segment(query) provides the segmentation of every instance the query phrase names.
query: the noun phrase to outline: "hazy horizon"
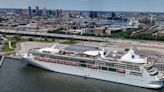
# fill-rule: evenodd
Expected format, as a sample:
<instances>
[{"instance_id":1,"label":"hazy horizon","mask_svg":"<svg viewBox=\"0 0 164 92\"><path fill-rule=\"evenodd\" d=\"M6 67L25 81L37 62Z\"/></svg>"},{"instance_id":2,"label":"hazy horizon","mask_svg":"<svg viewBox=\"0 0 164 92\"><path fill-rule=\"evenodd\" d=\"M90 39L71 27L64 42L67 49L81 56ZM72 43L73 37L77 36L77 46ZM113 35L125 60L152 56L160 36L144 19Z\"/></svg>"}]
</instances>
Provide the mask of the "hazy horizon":
<instances>
[{"instance_id":1,"label":"hazy horizon","mask_svg":"<svg viewBox=\"0 0 164 92\"><path fill-rule=\"evenodd\" d=\"M164 12L164 5L163 7L164 0L68 0L33 0L1 0L0 7L1 8L20 8L27 9L30 5L33 9L37 6L39 6L41 10L43 8L51 9L55 9L72 10L76 10L91 11L89 10L98 11L117 11L134 12Z\"/></svg>"}]
</instances>

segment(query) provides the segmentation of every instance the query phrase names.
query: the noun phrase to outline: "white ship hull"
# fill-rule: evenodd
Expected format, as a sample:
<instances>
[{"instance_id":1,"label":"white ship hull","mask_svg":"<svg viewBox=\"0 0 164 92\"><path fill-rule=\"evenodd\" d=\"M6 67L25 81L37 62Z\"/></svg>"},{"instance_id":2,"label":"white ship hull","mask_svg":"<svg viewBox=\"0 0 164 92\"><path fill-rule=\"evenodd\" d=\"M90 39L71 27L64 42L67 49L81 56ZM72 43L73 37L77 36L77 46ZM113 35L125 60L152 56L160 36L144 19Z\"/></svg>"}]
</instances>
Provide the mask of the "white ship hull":
<instances>
[{"instance_id":1,"label":"white ship hull","mask_svg":"<svg viewBox=\"0 0 164 92\"><path fill-rule=\"evenodd\" d=\"M67 65L60 64L47 62L37 61L32 58L27 57L23 57L24 60L28 63L41 68L52 71L62 73L74 75L86 77L97 79L108 81L120 83L130 85L141 87L149 88L158 89L162 87L163 87L163 82L159 81L158 83L158 81L154 83L153 84L151 79L151 81L143 78L141 77L136 77L128 75L115 73L115 72L106 71L102 70L92 69L83 67L79 67L75 66Z\"/></svg>"}]
</instances>

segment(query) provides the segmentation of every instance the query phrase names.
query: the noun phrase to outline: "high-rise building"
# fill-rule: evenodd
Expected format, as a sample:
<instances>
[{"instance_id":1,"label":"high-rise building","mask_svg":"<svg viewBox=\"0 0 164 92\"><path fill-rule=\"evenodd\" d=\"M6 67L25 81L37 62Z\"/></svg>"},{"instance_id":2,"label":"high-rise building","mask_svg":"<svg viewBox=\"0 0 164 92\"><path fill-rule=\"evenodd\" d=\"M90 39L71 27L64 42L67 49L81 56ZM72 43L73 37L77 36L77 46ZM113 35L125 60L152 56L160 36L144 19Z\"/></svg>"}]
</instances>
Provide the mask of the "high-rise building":
<instances>
[{"instance_id":1,"label":"high-rise building","mask_svg":"<svg viewBox=\"0 0 164 92\"><path fill-rule=\"evenodd\" d=\"M150 14L150 21L153 22L155 17L153 14Z\"/></svg>"},{"instance_id":2,"label":"high-rise building","mask_svg":"<svg viewBox=\"0 0 164 92\"><path fill-rule=\"evenodd\" d=\"M19 9L19 15L23 16L23 9Z\"/></svg>"},{"instance_id":3,"label":"high-rise building","mask_svg":"<svg viewBox=\"0 0 164 92\"><path fill-rule=\"evenodd\" d=\"M36 6L36 10L34 11L36 11L36 15L39 16L40 14L39 6Z\"/></svg>"},{"instance_id":4,"label":"high-rise building","mask_svg":"<svg viewBox=\"0 0 164 92\"><path fill-rule=\"evenodd\" d=\"M62 10L58 10L58 8L55 13L56 18L57 17L61 17L62 15Z\"/></svg>"},{"instance_id":5,"label":"high-rise building","mask_svg":"<svg viewBox=\"0 0 164 92\"><path fill-rule=\"evenodd\" d=\"M70 17L70 12L68 11L63 11L62 13L62 17L66 19L69 19Z\"/></svg>"},{"instance_id":6,"label":"high-rise building","mask_svg":"<svg viewBox=\"0 0 164 92\"><path fill-rule=\"evenodd\" d=\"M36 14L36 10L34 9L32 9L32 15L35 15Z\"/></svg>"},{"instance_id":7,"label":"high-rise building","mask_svg":"<svg viewBox=\"0 0 164 92\"><path fill-rule=\"evenodd\" d=\"M90 11L90 18L95 19L93 18L97 18L97 12L95 11Z\"/></svg>"},{"instance_id":8,"label":"high-rise building","mask_svg":"<svg viewBox=\"0 0 164 92\"><path fill-rule=\"evenodd\" d=\"M50 16L54 16L54 11L52 10L48 10L48 15Z\"/></svg>"},{"instance_id":9,"label":"high-rise building","mask_svg":"<svg viewBox=\"0 0 164 92\"><path fill-rule=\"evenodd\" d=\"M45 7L42 12L42 14L46 19L47 15L47 9Z\"/></svg>"},{"instance_id":10,"label":"high-rise building","mask_svg":"<svg viewBox=\"0 0 164 92\"><path fill-rule=\"evenodd\" d=\"M30 19L32 16L32 11L30 5L29 7L29 13Z\"/></svg>"},{"instance_id":11,"label":"high-rise building","mask_svg":"<svg viewBox=\"0 0 164 92\"><path fill-rule=\"evenodd\" d=\"M116 13L114 12L111 13L111 17L112 19L116 18Z\"/></svg>"}]
</instances>

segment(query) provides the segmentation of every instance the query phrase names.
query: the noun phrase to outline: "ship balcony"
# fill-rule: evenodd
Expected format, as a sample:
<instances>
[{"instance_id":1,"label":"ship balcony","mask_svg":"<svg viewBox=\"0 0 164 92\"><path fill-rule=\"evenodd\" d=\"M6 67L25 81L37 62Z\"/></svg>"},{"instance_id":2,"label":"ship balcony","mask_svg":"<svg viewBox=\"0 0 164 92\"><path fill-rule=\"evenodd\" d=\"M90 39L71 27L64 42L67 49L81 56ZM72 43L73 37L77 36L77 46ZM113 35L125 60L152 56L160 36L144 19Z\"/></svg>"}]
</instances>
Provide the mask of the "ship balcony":
<instances>
[{"instance_id":1,"label":"ship balcony","mask_svg":"<svg viewBox=\"0 0 164 92\"><path fill-rule=\"evenodd\" d=\"M158 70L153 67L154 63L155 62L149 62L145 64L144 67L148 72L151 76L155 76L158 75Z\"/></svg>"},{"instance_id":2,"label":"ship balcony","mask_svg":"<svg viewBox=\"0 0 164 92\"><path fill-rule=\"evenodd\" d=\"M147 70L153 69L152 68L154 64L154 62L149 62L145 64L144 63L144 68Z\"/></svg>"},{"instance_id":3,"label":"ship balcony","mask_svg":"<svg viewBox=\"0 0 164 92\"><path fill-rule=\"evenodd\" d=\"M150 72L150 70L148 71L151 76L155 76L158 75L158 70L153 68L153 70L152 68Z\"/></svg>"},{"instance_id":4,"label":"ship balcony","mask_svg":"<svg viewBox=\"0 0 164 92\"><path fill-rule=\"evenodd\" d=\"M150 70L146 70L150 73L155 71L155 70L154 66L153 68L151 68Z\"/></svg>"}]
</instances>

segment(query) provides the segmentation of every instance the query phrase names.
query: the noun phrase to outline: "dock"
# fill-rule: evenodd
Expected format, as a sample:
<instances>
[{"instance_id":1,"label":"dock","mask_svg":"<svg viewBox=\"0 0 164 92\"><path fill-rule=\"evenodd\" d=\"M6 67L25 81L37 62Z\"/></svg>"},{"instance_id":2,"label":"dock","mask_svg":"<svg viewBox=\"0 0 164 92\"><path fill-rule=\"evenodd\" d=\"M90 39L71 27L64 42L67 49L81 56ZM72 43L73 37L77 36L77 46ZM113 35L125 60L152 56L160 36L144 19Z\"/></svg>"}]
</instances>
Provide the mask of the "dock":
<instances>
[{"instance_id":1,"label":"dock","mask_svg":"<svg viewBox=\"0 0 164 92\"><path fill-rule=\"evenodd\" d=\"M1 67L4 61L4 56L0 56L1 57L0 60L0 67Z\"/></svg>"}]
</instances>

